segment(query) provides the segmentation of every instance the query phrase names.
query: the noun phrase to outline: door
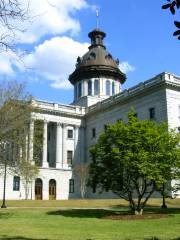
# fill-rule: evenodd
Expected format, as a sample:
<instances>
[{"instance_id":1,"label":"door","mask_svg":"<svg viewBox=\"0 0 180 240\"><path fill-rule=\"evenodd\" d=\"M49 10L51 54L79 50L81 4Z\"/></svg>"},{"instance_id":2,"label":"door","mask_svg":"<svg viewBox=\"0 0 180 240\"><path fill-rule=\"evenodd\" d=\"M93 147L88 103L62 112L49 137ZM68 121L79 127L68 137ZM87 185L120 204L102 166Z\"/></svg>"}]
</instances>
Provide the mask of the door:
<instances>
[{"instance_id":1,"label":"door","mask_svg":"<svg viewBox=\"0 0 180 240\"><path fill-rule=\"evenodd\" d=\"M49 200L56 200L56 181L53 179L52 178L49 182Z\"/></svg>"},{"instance_id":2,"label":"door","mask_svg":"<svg viewBox=\"0 0 180 240\"><path fill-rule=\"evenodd\" d=\"M39 178L38 177L35 181L35 200L42 200L42 180Z\"/></svg>"}]
</instances>

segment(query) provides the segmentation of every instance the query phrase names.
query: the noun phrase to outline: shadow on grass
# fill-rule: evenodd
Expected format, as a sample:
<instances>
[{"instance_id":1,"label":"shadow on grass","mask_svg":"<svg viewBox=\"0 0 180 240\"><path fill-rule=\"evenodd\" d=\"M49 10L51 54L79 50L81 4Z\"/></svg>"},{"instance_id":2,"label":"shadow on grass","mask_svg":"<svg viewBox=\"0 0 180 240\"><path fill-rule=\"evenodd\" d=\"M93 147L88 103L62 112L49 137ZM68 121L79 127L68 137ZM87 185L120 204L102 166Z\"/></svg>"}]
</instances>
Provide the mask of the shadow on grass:
<instances>
[{"instance_id":1,"label":"shadow on grass","mask_svg":"<svg viewBox=\"0 0 180 240\"><path fill-rule=\"evenodd\" d=\"M97 209L69 209L67 210L50 211L46 213L49 215L54 215L68 217L74 218L72 217L83 218L101 218L112 215L127 214L131 214L131 212L122 212L113 210Z\"/></svg>"},{"instance_id":2,"label":"shadow on grass","mask_svg":"<svg viewBox=\"0 0 180 240\"><path fill-rule=\"evenodd\" d=\"M134 215L132 211L127 208L119 209L115 208L117 209L73 209L50 211L47 212L47 215L61 216L65 217L78 218L104 218L110 216L117 216ZM169 215L180 214L180 209L178 208L160 209L162 208L148 208L144 210L144 214L143 215L159 214L163 215L161 214Z\"/></svg>"},{"instance_id":3,"label":"shadow on grass","mask_svg":"<svg viewBox=\"0 0 180 240\"><path fill-rule=\"evenodd\" d=\"M166 208L164 209L160 207L154 207L150 206L146 205L148 206L144 209L144 213L155 213L159 214L157 213L164 214L162 213L167 214L180 214L180 208ZM128 207L126 207L122 208L121 205L115 205L117 206L113 206L112 209L117 210L121 210L122 212L123 208L125 212L128 211ZM180 240L179 238L178 240Z\"/></svg>"},{"instance_id":4,"label":"shadow on grass","mask_svg":"<svg viewBox=\"0 0 180 240\"><path fill-rule=\"evenodd\" d=\"M0 235L0 240L49 240L47 239L31 238L20 236L10 236L12 237L5 235L1 236Z\"/></svg>"},{"instance_id":5,"label":"shadow on grass","mask_svg":"<svg viewBox=\"0 0 180 240\"><path fill-rule=\"evenodd\" d=\"M7 219L11 217L12 217L13 214L8 212L4 213L6 212L0 212L0 219Z\"/></svg>"},{"instance_id":6,"label":"shadow on grass","mask_svg":"<svg viewBox=\"0 0 180 240\"><path fill-rule=\"evenodd\" d=\"M145 240L161 240L161 238L155 237L152 237L148 238L143 239ZM180 237L176 237L178 238L169 239L172 240L180 240ZM129 238L129 240L130 240L130 239Z\"/></svg>"}]
</instances>

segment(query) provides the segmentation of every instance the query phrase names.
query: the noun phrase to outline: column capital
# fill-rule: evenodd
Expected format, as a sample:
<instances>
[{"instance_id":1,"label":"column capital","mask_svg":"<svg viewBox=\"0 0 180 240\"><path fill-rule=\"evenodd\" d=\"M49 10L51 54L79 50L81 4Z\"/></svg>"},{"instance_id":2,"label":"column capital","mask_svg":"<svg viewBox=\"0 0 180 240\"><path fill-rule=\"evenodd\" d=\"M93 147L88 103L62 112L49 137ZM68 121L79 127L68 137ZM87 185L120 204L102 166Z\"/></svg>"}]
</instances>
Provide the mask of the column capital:
<instances>
[{"instance_id":1,"label":"column capital","mask_svg":"<svg viewBox=\"0 0 180 240\"><path fill-rule=\"evenodd\" d=\"M44 124L48 124L49 121L45 119L43 120Z\"/></svg>"},{"instance_id":2,"label":"column capital","mask_svg":"<svg viewBox=\"0 0 180 240\"><path fill-rule=\"evenodd\" d=\"M57 126L61 126L61 128L63 124L62 123L62 122L56 122Z\"/></svg>"}]
</instances>

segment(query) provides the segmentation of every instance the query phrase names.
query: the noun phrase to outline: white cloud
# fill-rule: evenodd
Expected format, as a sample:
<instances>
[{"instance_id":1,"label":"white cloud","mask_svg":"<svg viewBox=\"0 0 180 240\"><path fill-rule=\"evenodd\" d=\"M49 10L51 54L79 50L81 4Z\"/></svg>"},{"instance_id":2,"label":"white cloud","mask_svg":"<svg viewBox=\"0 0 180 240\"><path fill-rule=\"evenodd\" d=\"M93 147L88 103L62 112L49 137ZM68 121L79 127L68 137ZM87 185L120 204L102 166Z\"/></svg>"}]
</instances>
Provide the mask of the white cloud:
<instances>
[{"instance_id":1,"label":"white cloud","mask_svg":"<svg viewBox=\"0 0 180 240\"><path fill-rule=\"evenodd\" d=\"M19 42L24 43L33 43L37 41L42 37L46 35L54 35L61 34L66 32L70 32L71 34L75 34L79 32L80 28L80 24L78 20L74 16L75 12L85 8L90 7L85 0L30 0L29 3L30 18L29 22L25 21L24 26L22 24L18 27L21 29L25 29L26 31L22 33L18 33ZM27 7L27 0L22 0L25 7Z\"/></svg>"},{"instance_id":2,"label":"white cloud","mask_svg":"<svg viewBox=\"0 0 180 240\"><path fill-rule=\"evenodd\" d=\"M76 60L78 56L82 56L88 49L89 43L80 43L70 38L66 37L55 37L50 40L46 40L43 44L38 45L33 52L25 57L25 62L26 66L40 76L52 81L51 86L55 88L61 88L66 89L71 88L71 84L69 83L68 78L69 74L72 73L75 67Z\"/></svg>"},{"instance_id":3,"label":"white cloud","mask_svg":"<svg viewBox=\"0 0 180 240\"><path fill-rule=\"evenodd\" d=\"M124 73L126 73L130 72L135 71L135 67L131 65L126 61L124 62L120 62L119 66L120 70Z\"/></svg>"},{"instance_id":4,"label":"white cloud","mask_svg":"<svg viewBox=\"0 0 180 240\"><path fill-rule=\"evenodd\" d=\"M7 76L9 77L13 77L15 74L13 67L14 66L19 67L18 58L16 54L10 51L6 51L8 52L1 52L0 57L0 71L1 75Z\"/></svg>"}]
</instances>

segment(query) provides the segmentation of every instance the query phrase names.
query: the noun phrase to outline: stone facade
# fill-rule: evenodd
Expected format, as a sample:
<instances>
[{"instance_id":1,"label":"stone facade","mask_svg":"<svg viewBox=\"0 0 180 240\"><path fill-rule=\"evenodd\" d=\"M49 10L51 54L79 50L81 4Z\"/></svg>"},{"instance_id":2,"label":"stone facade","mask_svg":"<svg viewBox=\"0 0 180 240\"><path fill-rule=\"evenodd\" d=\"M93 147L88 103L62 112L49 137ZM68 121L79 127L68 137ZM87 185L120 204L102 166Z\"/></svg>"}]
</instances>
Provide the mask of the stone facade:
<instances>
[{"instance_id":1,"label":"stone facade","mask_svg":"<svg viewBox=\"0 0 180 240\"><path fill-rule=\"evenodd\" d=\"M33 138L35 130L35 121L40 120L43 124L43 146L41 159L39 159L39 174L35 180L30 184L29 189L28 199L41 199L45 200L52 199L63 199L80 198L80 186L78 177L74 173L74 167L80 163L85 163L90 161L89 154L89 148L96 143L99 135L108 123L114 123L119 120L127 121L127 115L130 110L134 108L139 119L152 119L158 122L167 121L170 128L177 128L179 131L180 123L180 77L165 72L158 75L129 89L123 91L121 86L127 77L119 70L118 65L119 61L113 59L111 55L106 51L106 47L102 44L105 33L97 29L89 34L92 44L89 48L89 52L85 54L82 58L78 57L75 71L70 76L69 80L74 86L74 102L70 105L65 105L44 101L34 100L32 104L36 111L32 113L29 136L30 141L28 146L30 150L29 159L34 165L33 155L34 149L33 142ZM25 190L22 177L11 175L8 170L6 186L6 199L25 199ZM117 197L110 192L104 192L103 194L93 193L91 188L87 190L86 198L110 198ZM0 197L3 197L3 178L1 173L0 182Z\"/></svg>"},{"instance_id":2,"label":"stone facade","mask_svg":"<svg viewBox=\"0 0 180 240\"><path fill-rule=\"evenodd\" d=\"M153 117L157 122L168 121L169 127L178 129L180 125L180 78L170 73L163 73L134 87L123 91L117 94L88 107L84 107L72 105L62 105L54 103L45 102L36 100L32 104L40 111L33 114L31 124L31 134L33 134L33 121L40 120L44 121L43 152L43 157L38 178L42 179L42 199L49 200L49 183L52 178L56 183L56 199L80 198L80 190L77 177L73 174L73 169L76 164L89 161L89 147L96 142L100 133L104 130L104 126L109 123L113 123L120 119L127 121L127 115L131 108L134 108L137 114L140 119L150 119L150 109L154 109L154 113ZM24 185L20 177L20 186L18 191L13 189L13 177L8 173L7 180L7 190L6 195L7 199L25 199ZM94 194L90 188L87 193L86 197L92 198L115 197L112 193ZM29 199L35 199L35 181L33 181L29 191ZM0 180L0 197L3 193L3 177ZM72 164L68 162L68 151L72 152ZM73 188L70 192L70 187ZM32 162L33 157L31 156Z\"/></svg>"}]
</instances>

